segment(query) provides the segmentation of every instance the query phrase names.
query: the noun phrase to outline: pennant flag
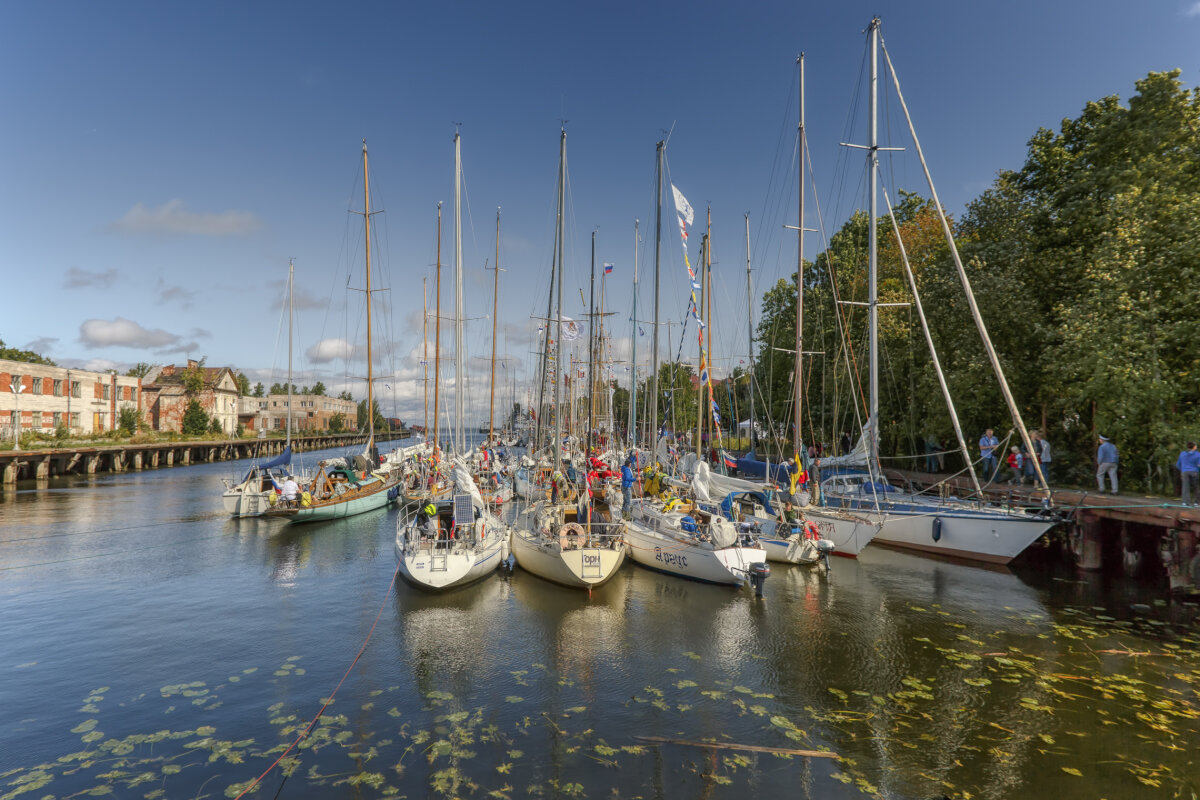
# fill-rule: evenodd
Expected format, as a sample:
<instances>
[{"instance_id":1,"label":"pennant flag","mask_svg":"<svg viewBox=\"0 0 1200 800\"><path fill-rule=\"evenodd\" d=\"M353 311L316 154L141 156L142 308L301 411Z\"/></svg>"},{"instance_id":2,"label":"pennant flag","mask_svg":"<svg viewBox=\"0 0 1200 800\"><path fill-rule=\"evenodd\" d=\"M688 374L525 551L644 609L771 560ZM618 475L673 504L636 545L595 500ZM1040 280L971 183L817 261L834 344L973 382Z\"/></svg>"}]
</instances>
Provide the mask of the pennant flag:
<instances>
[{"instance_id":1,"label":"pennant flag","mask_svg":"<svg viewBox=\"0 0 1200 800\"><path fill-rule=\"evenodd\" d=\"M604 263L604 273L606 274L613 273L614 265L610 263Z\"/></svg>"},{"instance_id":2,"label":"pennant flag","mask_svg":"<svg viewBox=\"0 0 1200 800\"><path fill-rule=\"evenodd\" d=\"M722 450L722 454L724 462L727 468L733 469L737 467L737 463L736 459L732 458L726 451Z\"/></svg>"},{"instance_id":3,"label":"pennant flag","mask_svg":"<svg viewBox=\"0 0 1200 800\"><path fill-rule=\"evenodd\" d=\"M643 328L639 326L638 328L638 332L640 336L644 336L645 334L644 330Z\"/></svg>"}]
</instances>

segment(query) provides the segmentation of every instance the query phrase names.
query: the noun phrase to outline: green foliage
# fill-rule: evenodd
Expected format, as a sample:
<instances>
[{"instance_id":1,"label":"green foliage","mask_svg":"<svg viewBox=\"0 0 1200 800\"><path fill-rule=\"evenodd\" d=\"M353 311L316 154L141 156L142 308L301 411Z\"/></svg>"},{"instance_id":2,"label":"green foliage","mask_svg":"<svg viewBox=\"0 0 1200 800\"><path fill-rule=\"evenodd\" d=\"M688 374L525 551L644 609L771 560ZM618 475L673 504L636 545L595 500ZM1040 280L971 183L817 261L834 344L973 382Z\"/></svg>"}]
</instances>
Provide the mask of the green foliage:
<instances>
[{"instance_id":1,"label":"green foliage","mask_svg":"<svg viewBox=\"0 0 1200 800\"><path fill-rule=\"evenodd\" d=\"M338 394L338 399L349 401L353 401L354 399L351 394L348 390L344 390Z\"/></svg>"},{"instance_id":2,"label":"green foliage","mask_svg":"<svg viewBox=\"0 0 1200 800\"><path fill-rule=\"evenodd\" d=\"M0 359L53 366L56 366L55 362L31 350L23 350L6 346L4 341L0 338Z\"/></svg>"},{"instance_id":3,"label":"green foliage","mask_svg":"<svg viewBox=\"0 0 1200 800\"><path fill-rule=\"evenodd\" d=\"M131 436L136 433L139 426L139 416L135 407L129 406L123 406L119 409L118 416L118 428L125 436Z\"/></svg>"},{"instance_id":4,"label":"green foliage","mask_svg":"<svg viewBox=\"0 0 1200 800\"><path fill-rule=\"evenodd\" d=\"M204 389L204 371L206 358L203 358L191 366L188 366L182 373L183 386L187 396L194 399Z\"/></svg>"},{"instance_id":5,"label":"green foliage","mask_svg":"<svg viewBox=\"0 0 1200 800\"><path fill-rule=\"evenodd\" d=\"M253 392L253 397L260 398L264 397L264 385L260 382L255 384Z\"/></svg>"},{"instance_id":6,"label":"green foliage","mask_svg":"<svg viewBox=\"0 0 1200 800\"><path fill-rule=\"evenodd\" d=\"M182 420L182 433L189 435L199 435L207 432L209 424L209 420L208 416L201 407L199 402L193 399L189 401Z\"/></svg>"},{"instance_id":7,"label":"green foliage","mask_svg":"<svg viewBox=\"0 0 1200 800\"><path fill-rule=\"evenodd\" d=\"M145 362L138 362L125 373L126 376L142 378L146 377L153 368L152 365Z\"/></svg>"},{"instance_id":8,"label":"green foliage","mask_svg":"<svg viewBox=\"0 0 1200 800\"><path fill-rule=\"evenodd\" d=\"M318 396L325 396L327 389L323 382L318 381L313 385L311 389L311 393Z\"/></svg>"},{"instance_id":9,"label":"green foliage","mask_svg":"<svg viewBox=\"0 0 1200 800\"><path fill-rule=\"evenodd\" d=\"M215 416L211 418L208 430L210 433L217 434L224 432L220 422Z\"/></svg>"},{"instance_id":10,"label":"green foliage","mask_svg":"<svg viewBox=\"0 0 1200 800\"><path fill-rule=\"evenodd\" d=\"M338 412L329 417L329 431L332 433L340 433L346 430L346 419L345 414Z\"/></svg>"},{"instance_id":11,"label":"green foliage","mask_svg":"<svg viewBox=\"0 0 1200 800\"><path fill-rule=\"evenodd\" d=\"M373 426L376 431L383 431L388 429L388 423L382 414L378 401L373 401ZM367 406L366 399L357 403L357 426L359 431L365 431L368 425Z\"/></svg>"},{"instance_id":12,"label":"green foliage","mask_svg":"<svg viewBox=\"0 0 1200 800\"><path fill-rule=\"evenodd\" d=\"M236 380L238 387L239 396L244 397L250 395L251 391L250 383L248 378L244 373L240 372L236 374Z\"/></svg>"},{"instance_id":13,"label":"green foliage","mask_svg":"<svg viewBox=\"0 0 1200 800\"><path fill-rule=\"evenodd\" d=\"M1064 120L1059 131L1040 130L1029 140L1027 160L1019 171L1000 173L991 187L969 204L960 223L951 222L970 284L1020 411L1030 429L1044 429L1054 451L1057 476L1090 483L1098 432L1113 438L1121 448L1122 484L1134 489L1169 490L1169 469L1182 441L1198 435L1200 341L1200 225L1200 90L1185 90L1173 72L1148 74L1125 107L1115 96L1088 103L1078 118ZM848 220L805 272L804 349L821 354L804 362L804 441L835 442L842 430L856 433L867 415L867 309L833 301L866 301L867 217L861 213ZM1003 439L1013 427L932 206L918 195L902 193L895 212L941 361L973 456L978 436L989 426ZM920 455L926 434L955 441L914 307L880 308L880 441L883 456ZM768 401L755 409L785 431L791 428L793 355L774 348L795 348L795 277L767 290L756 335L755 381ZM889 218L879 219L879 302L912 303ZM952 457L946 469L962 467Z\"/></svg>"}]
</instances>

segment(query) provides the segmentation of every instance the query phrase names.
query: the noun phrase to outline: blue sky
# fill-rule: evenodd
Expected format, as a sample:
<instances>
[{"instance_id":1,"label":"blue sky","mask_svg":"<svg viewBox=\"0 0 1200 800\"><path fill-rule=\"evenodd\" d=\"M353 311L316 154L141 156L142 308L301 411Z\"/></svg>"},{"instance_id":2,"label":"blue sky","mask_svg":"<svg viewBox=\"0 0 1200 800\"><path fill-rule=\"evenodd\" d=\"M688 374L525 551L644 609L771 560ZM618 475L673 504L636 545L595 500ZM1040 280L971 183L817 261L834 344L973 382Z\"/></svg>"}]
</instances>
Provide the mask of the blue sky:
<instances>
[{"instance_id":1,"label":"blue sky","mask_svg":"<svg viewBox=\"0 0 1200 800\"><path fill-rule=\"evenodd\" d=\"M867 22L877 13L944 203L956 214L1002 170L1021 166L1028 137L1110 93L1126 98L1147 71L1180 68L1187 86L1198 83L1200 2L1144 2L836 3L165 3L16 2L0 5L0 186L0 250L5 300L0 335L9 345L33 347L63 364L123 369L138 361L169 363L202 356L266 382L283 379L287 351L279 309L289 256L297 259L297 382L345 386L361 396L362 298L345 287L362 285L361 217L361 139L370 147L378 280L386 289L377 337L392 343L375 368L389 375L382 404L409 420L421 417L421 278L433 276L436 204L445 201L444 264L452 266L452 135L460 122L468 203L464 248L472 416L486 416L485 357L490 346L491 276L482 267L492 257L496 208L502 205L500 349L512 358L509 375L525 376L548 285L560 121L567 120L570 193L565 314L579 316L587 286L591 232L597 231L597 261L616 264L607 286L617 351L629 352L634 219L642 220L639 259L652 259L654 142L673 127L667 155L672 178L700 214L711 204L719 302L714 326L717 373L745 355L746 315L744 213L750 212L755 295L794 265L795 239L780 226L795 219L795 56L806 51L808 141L830 233L861 200L861 161L837 142L862 139L865 112L854 108ZM682 318L687 285L670 207L664 213L663 318ZM916 165L897 161L896 188L924 189ZM640 313L649 316L649 272L644 270ZM444 270L443 303L451 304L452 269ZM818 236L808 237L807 255L821 249Z\"/></svg>"}]
</instances>

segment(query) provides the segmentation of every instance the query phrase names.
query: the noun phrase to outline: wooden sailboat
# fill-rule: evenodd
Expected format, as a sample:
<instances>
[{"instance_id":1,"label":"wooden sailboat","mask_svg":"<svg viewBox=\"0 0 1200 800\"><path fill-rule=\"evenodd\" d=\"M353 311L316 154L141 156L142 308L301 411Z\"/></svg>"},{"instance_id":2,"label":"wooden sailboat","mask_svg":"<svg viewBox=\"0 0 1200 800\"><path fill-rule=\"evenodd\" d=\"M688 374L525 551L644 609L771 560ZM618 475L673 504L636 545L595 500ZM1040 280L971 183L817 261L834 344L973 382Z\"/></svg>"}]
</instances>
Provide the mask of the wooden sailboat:
<instances>
[{"instance_id":1,"label":"wooden sailboat","mask_svg":"<svg viewBox=\"0 0 1200 800\"><path fill-rule=\"evenodd\" d=\"M293 501L279 501L266 515L294 522L310 522L347 517L384 507L400 497L399 476L393 473L377 471L375 458L371 302L371 279L370 202L367 146L364 139L362 148L365 204L364 208L366 267L367 392L368 442L363 454L343 459L327 459L319 463L316 475L304 485L300 497Z\"/></svg>"},{"instance_id":2,"label":"wooden sailboat","mask_svg":"<svg viewBox=\"0 0 1200 800\"><path fill-rule=\"evenodd\" d=\"M453 464L454 498L442 501L433 496L413 506L398 522L395 543L401 577L422 590L436 592L461 587L487 576L509 557L509 529L484 500L465 460L464 410L465 382L463 339L464 314L463 303L461 192L461 138L455 133L455 263L456 413L453 442L457 454Z\"/></svg>"}]
</instances>

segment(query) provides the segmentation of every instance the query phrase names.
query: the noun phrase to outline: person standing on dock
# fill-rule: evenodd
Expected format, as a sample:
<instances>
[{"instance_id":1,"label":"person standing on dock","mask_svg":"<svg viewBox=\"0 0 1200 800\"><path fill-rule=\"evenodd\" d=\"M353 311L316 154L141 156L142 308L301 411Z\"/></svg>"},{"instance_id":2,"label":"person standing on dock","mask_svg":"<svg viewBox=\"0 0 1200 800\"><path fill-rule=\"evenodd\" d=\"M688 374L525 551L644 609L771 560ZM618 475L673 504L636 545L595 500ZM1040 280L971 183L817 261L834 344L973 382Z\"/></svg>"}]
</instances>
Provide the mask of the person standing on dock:
<instances>
[{"instance_id":1,"label":"person standing on dock","mask_svg":"<svg viewBox=\"0 0 1200 800\"><path fill-rule=\"evenodd\" d=\"M995 454L999 444L999 440L995 437L993 429L989 428L981 438L979 442L982 459L981 460L985 480L989 482L993 480L998 469L998 462Z\"/></svg>"},{"instance_id":2,"label":"person standing on dock","mask_svg":"<svg viewBox=\"0 0 1200 800\"><path fill-rule=\"evenodd\" d=\"M1048 440L1039 432L1036 444L1043 477L1048 484L1050 480L1050 471L1052 460L1051 450Z\"/></svg>"},{"instance_id":3,"label":"person standing on dock","mask_svg":"<svg viewBox=\"0 0 1200 800\"><path fill-rule=\"evenodd\" d=\"M1097 452L1097 460L1098 466L1097 473L1098 491L1104 492L1104 475L1108 476L1112 487L1111 494L1118 494L1118 478L1117 473L1119 457L1117 447L1105 436L1099 435L1100 445Z\"/></svg>"},{"instance_id":4,"label":"person standing on dock","mask_svg":"<svg viewBox=\"0 0 1200 800\"><path fill-rule=\"evenodd\" d=\"M1189 441L1185 449L1180 454L1176 465L1181 474L1181 501L1184 506L1197 505L1197 489L1200 484L1200 452L1197 448L1197 442Z\"/></svg>"}]
</instances>

